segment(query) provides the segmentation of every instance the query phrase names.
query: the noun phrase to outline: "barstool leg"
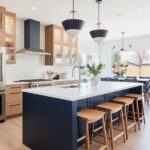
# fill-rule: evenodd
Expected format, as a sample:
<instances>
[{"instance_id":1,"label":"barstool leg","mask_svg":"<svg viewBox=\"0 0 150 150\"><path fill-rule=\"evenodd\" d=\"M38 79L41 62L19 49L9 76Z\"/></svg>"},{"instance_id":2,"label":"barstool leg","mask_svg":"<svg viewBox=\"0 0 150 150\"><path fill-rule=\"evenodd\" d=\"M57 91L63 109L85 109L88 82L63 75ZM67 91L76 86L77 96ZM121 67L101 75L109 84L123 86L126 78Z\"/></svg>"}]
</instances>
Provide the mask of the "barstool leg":
<instances>
[{"instance_id":1,"label":"barstool leg","mask_svg":"<svg viewBox=\"0 0 150 150\"><path fill-rule=\"evenodd\" d=\"M124 104L123 111L124 109L124 114L125 126L126 138L128 141L128 132L127 125L128 127L127 122L127 113L126 106Z\"/></svg>"},{"instance_id":2,"label":"barstool leg","mask_svg":"<svg viewBox=\"0 0 150 150\"><path fill-rule=\"evenodd\" d=\"M85 121L85 127L86 141L86 150L90 150L89 136L89 132L88 121Z\"/></svg>"},{"instance_id":3,"label":"barstool leg","mask_svg":"<svg viewBox=\"0 0 150 150\"><path fill-rule=\"evenodd\" d=\"M109 119L110 131L111 145L112 150L114 150L114 146L113 133L113 129L112 116L111 112L109 112Z\"/></svg>"},{"instance_id":4,"label":"barstool leg","mask_svg":"<svg viewBox=\"0 0 150 150\"><path fill-rule=\"evenodd\" d=\"M103 116L102 121L103 131L104 141L106 146L107 146L106 150L108 150L108 145L106 132L106 129L105 120Z\"/></svg>"},{"instance_id":5,"label":"barstool leg","mask_svg":"<svg viewBox=\"0 0 150 150\"><path fill-rule=\"evenodd\" d=\"M91 133L92 131L91 135L92 133L90 140L90 144L92 144L92 140L94 137L94 132L93 134L94 128L94 123L92 123L92 129Z\"/></svg>"},{"instance_id":6,"label":"barstool leg","mask_svg":"<svg viewBox=\"0 0 150 150\"><path fill-rule=\"evenodd\" d=\"M134 127L136 133L137 130L136 125L135 111L134 108L134 103L132 103L132 110L133 122L135 123Z\"/></svg>"},{"instance_id":7,"label":"barstool leg","mask_svg":"<svg viewBox=\"0 0 150 150\"><path fill-rule=\"evenodd\" d=\"M120 112L121 118L122 129L124 132L123 139L124 137L124 143L126 143L126 137L124 124L123 113L122 109Z\"/></svg>"},{"instance_id":8,"label":"barstool leg","mask_svg":"<svg viewBox=\"0 0 150 150\"><path fill-rule=\"evenodd\" d=\"M138 100L136 100L136 109L137 115L138 127L140 131L140 120L139 109Z\"/></svg>"},{"instance_id":9,"label":"barstool leg","mask_svg":"<svg viewBox=\"0 0 150 150\"><path fill-rule=\"evenodd\" d=\"M146 122L144 110L143 100L141 101L142 109L142 116L144 119L144 125Z\"/></svg>"}]
</instances>

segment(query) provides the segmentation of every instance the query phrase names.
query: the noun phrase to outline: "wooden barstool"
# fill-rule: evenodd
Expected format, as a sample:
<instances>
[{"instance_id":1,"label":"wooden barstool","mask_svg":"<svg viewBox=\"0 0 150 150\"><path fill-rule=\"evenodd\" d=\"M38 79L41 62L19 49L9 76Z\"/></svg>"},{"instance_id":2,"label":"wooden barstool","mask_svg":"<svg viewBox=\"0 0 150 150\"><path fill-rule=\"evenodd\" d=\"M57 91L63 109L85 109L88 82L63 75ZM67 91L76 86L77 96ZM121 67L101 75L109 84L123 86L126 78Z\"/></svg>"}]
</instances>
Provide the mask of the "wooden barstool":
<instances>
[{"instance_id":1,"label":"wooden barstool","mask_svg":"<svg viewBox=\"0 0 150 150\"><path fill-rule=\"evenodd\" d=\"M123 108L124 118L125 125L126 135L127 140L128 138L128 130L133 127L134 127L136 133L136 121L135 117L134 104L134 98L120 97L118 97L113 100L114 102L119 104L123 104ZM133 107L132 108L132 113L131 111L133 119L133 120L131 124L129 126L128 123L128 114L129 110L128 112L129 106Z\"/></svg>"},{"instance_id":2,"label":"wooden barstool","mask_svg":"<svg viewBox=\"0 0 150 150\"><path fill-rule=\"evenodd\" d=\"M109 114L109 124L110 130L111 146L112 150L114 150L114 142L119 138L120 138L122 135L125 143L126 141L126 137L124 123L123 114L123 110L122 112L123 105L121 104L117 104L110 102L105 102L101 104L96 106L96 108L100 110L107 111ZM113 114L115 113L119 112L118 113L120 112L120 117L119 117L121 120L122 129L121 130L119 129L113 128L113 122L117 120L115 118L113 121ZM117 135L115 136L114 137L113 130L113 129L115 129L119 131L121 132Z\"/></svg>"},{"instance_id":3,"label":"wooden barstool","mask_svg":"<svg viewBox=\"0 0 150 150\"><path fill-rule=\"evenodd\" d=\"M141 129L140 125L140 121L143 120L144 120L144 125L146 123L144 110L143 99L143 95L141 94L128 94L124 95L127 97L134 98L135 99L136 107L136 113L135 111L137 122L138 120L138 125L139 131ZM139 113L139 101L141 101L141 110Z\"/></svg>"},{"instance_id":4,"label":"wooden barstool","mask_svg":"<svg viewBox=\"0 0 150 150\"><path fill-rule=\"evenodd\" d=\"M104 145L98 150L108 150L107 138L106 133L105 121L104 116L105 118L105 112L100 111L91 109L82 109L84 110L80 110L77 114L77 115L79 118L80 119L83 121L84 121L85 125L85 136L82 137L77 140L77 142L79 142L85 139L86 139L86 150L90 150L90 144L89 129L89 124L93 124L92 125L96 122L102 120L103 135L104 137L104 143L101 142L97 140L92 137L91 140L93 140L97 142L101 143Z\"/></svg>"}]
</instances>

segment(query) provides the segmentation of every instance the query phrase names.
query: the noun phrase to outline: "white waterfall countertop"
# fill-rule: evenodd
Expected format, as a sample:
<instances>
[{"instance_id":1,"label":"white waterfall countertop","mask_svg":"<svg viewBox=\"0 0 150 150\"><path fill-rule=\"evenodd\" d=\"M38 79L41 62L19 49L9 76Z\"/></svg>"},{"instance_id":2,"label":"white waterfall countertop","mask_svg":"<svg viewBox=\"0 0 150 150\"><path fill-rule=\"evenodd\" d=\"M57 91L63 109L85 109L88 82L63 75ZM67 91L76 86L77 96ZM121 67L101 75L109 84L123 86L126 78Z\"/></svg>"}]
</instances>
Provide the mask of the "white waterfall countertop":
<instances>
[{"instance_id":1,"label":"white waterfall countertop","mask_svg":"<svg viewBox=\"0 0 150 150\"><path fill-rule=\"evenodd\" d=\"M23 92L28 93L30 93L43 96L55 98L64 100L73 101L79 100L96 96L110 93L119 91L124 90L141 86L143 86L143 84L141 83L121 82L115 82L101 81L95 86L91 86L89 83L81 84L80 87L72 87L71 89L70 85L66 85L54 87L35 88L28 89L24 89Z\"/></svg>"}]
</instances>

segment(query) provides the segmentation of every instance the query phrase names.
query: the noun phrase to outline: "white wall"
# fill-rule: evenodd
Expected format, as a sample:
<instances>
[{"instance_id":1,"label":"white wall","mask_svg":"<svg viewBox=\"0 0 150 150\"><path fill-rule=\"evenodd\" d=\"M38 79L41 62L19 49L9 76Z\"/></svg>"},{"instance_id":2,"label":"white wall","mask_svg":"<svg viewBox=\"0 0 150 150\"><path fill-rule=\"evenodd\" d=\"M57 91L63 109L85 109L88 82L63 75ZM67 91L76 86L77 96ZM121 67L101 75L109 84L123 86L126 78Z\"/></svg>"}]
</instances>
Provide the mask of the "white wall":
<instances>
[{"instance_id":1,"label":"white wall","mask_svg":"<svg viewBox=\"0 0 150 150\"><path fill-rule=\"evenodd\" d=\"M112 41L107 41L101 44L100 49L100 61L104 63L106 66L105 70L103 72L102 76L111 76L111 59L112 49L113 45L117 43L121 43L121 40L114 40ZM146 36L134 37L125 39L125 47L128 47L128 44L132 44L134 50L150 50L150 35L144 35Z\"/></svg>"},{"instance_id":2,"label":"white wall","mask_svg":"<svg viewBox=\"0 0 150 150\"><path fill-rule=\"evenodd\" d=\"M72 67L68 66L46 66L44 65L45 59L44 61L44 56L39 56L23 54L17 54L16 60L16 64L6 65L6 79L8 82L11 81L23 79L29 79L42 78L46 78L46 72L47 70L51 70L58 73L64 72L68 73L68 78L71 78L72 75L71 74ZM79 51L84 54L89 53L94 53L98 55L98 49L96 44L95 44L90 37L86 38L83 37L85 36L81 36L78 41L79 43L78 48L79 46L78 51ZM18 50L23 48L24 46L24 21L19 19L17 19L16 26L16 49ZM45 39L44 26L41 26L41 36L40 41L41 49L44 49L45 47Z\"/></svg>"}]
</instances>

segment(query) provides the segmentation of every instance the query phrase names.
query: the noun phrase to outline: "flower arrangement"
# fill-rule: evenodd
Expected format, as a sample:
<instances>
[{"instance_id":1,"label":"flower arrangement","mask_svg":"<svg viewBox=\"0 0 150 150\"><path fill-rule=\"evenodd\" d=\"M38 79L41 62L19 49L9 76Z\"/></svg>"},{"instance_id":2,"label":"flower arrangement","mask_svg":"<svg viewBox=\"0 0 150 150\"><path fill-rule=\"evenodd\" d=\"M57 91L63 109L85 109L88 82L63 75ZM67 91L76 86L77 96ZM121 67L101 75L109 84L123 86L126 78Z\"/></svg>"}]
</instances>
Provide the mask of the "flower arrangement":
<instances>
[{"instance_id":1,"label":"flower arrangement","mask_svg":"<svg viewBox=\"0 0 150 150\"><path fill-rule=\"evenodd\" d=\"M126 74L128 65L124 64L126 63L119 63L121 62L117 63L113 66L113 71L112 69L113 74L116 74L114 75L118 76L122 77Z\"/></svg>"},{"instance_id":2,"label":"flower arrangement","mask_svg":"<svg viewBox=\"0 0 150 150\"><path fill-rule=\"evenodd\" d=\"M91 65L91 66L88 64L87 63L88 72L92 74L94 76L92 80L92 85L97 85L99 80L98 77L99 74L101 73L105 66L105 65L101 63L97 65L95 64Z\"/></svg>"}]
</instances>

